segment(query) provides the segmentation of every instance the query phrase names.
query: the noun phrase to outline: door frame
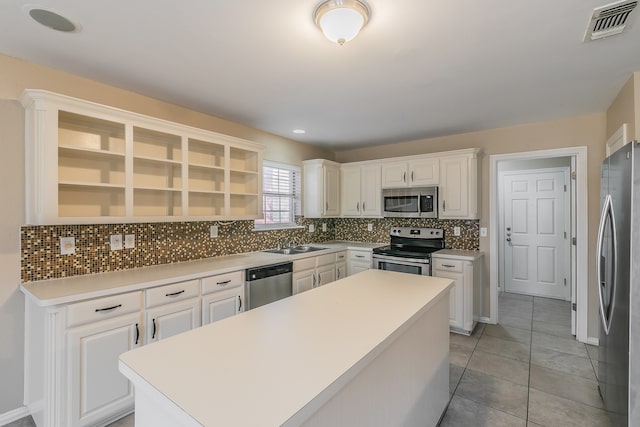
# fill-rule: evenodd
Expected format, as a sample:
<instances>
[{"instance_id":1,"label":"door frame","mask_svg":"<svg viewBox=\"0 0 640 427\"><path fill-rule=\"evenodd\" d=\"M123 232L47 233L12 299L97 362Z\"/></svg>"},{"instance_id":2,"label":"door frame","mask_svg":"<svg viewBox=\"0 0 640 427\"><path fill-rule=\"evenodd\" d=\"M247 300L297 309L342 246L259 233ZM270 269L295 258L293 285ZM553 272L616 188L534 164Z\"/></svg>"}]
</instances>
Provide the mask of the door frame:
<instances>
[{"instance_id":1,"label":"door frame","mask_svg":"<svg viewBox=\"0 0 640 427\"><path fill-rule=\"evenodd\" d=\"M567 284L569 295L569 302L573 299L572 289L573 277L571 252L571 237L575 235L572 230L572 216L574 211L571 210L571 195L573 191L566 192L563 207L565 212L562 218L565 232L568 233L562 248L566 259L571 264L563 266L565 278L570 278L570 282ZM571 190L571 166L555 166L550 168L539 168L512 170L498 172L498 188L504 190L503 181L506 175L518 175L535 174L553 172L559 172L563 174L564 184ZM498 224L499 238L498 242L504 242L504 235L505 207L503 201L503 197L499 197L499 215ZM499 280L506 291L506 263L502 262L499 266L499 270L498 277L504 280ZM498 261L504 261L505 253L500 246L498 250Z\"/></svg>"},{"instance_id":2,"label":"door frame","mask_svg":"<svg viewBox=\"0 0 640 427\"><path fill-rule=\"evenodd\" d=\"M576 257L575 275L571 277L572 283L576 290L577 319L576 330L576 339L582 342L588 342L587 326L588 322L588 289L589 285L588 268L588 194L587 183L588 179L587 160L587 147L582 146L506 154L491 155L489 159L490 165L489 184L490 190L489 205L490 213L490 254L497 254L490 257L490 312L489 323L498 323L498 285L499 265L498 261L499 229L498 166L499 162L529 159L540 159L560 157L570 157L575 158L575 179L570 179L571 185L575 189L576 199L576 232L575 236L577 244L571 247L575 252Z\"/></svg>"}]
</instances>

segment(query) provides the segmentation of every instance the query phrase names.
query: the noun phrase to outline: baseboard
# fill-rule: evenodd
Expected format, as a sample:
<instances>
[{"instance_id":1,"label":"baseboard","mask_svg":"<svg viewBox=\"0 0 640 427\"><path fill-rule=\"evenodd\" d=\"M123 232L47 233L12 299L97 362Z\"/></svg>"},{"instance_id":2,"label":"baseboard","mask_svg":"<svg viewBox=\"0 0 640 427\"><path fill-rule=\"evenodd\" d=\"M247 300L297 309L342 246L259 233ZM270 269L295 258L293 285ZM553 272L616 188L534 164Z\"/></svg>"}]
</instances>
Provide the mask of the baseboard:
<instances>
[{"instance_id":1,"label":"baseboard","mask_svg":"<svg viewBox=\"0 0 640 427\"><path fill-rule=\"evenodd\" d=\"M495 322L492 322L490 317L488 317L482 316L478 318L478 322L480 323L495 324Z\"/></svg>"},{"instance_id":2,"label":"baseboard","mask_svg":"<svg viewBox=\"0 0 640 427\"><path fill-rule=\"evenodd\" d=\"M595 346L599 346L599 338L593 337L587 337L586 344L589 344Z\"/></svg>"},{"instance_id":3,"label":"baseboard","mask_svg":"<svg viewBox=\"0 0 640 427\"><path fill-rule=\"evenodd\" d=\"M4 426L10 423L18 420L30 415L28 410L26 406L24 406L2 414L0 414L0 426Z\"/></svg>"}]
</instances>

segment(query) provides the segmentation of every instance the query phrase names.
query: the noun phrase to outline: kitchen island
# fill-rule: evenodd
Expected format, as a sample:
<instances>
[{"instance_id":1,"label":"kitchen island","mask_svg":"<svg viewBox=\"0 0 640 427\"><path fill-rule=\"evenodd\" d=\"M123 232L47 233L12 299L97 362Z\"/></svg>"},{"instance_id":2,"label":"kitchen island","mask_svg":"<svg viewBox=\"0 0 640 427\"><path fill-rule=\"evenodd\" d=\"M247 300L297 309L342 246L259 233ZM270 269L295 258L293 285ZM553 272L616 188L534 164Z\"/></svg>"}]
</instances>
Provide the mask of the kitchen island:
<instances>
[{"instance_id":1,"label":"kitchen island","mask_svg":"<svg viewBox=\"0 0 640 427\"><path fill-rule=\"evenodd\" d=\"M315 289L120 355L119 369L135 386L136 427L191 426L411 426L435 426L445 408L449 398L448 379L448 315L451 280L376 270L370 270Z\"/></svg>"}]
</instances>

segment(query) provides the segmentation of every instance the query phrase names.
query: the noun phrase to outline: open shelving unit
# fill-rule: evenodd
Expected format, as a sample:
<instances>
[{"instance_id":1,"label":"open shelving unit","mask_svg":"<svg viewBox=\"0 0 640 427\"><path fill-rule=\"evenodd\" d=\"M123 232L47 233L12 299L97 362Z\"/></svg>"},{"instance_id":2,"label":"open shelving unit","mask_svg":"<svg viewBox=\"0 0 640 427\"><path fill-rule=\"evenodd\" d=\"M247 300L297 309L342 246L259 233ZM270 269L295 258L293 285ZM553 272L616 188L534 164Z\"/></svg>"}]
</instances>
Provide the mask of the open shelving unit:
<instances>
[{"instance_id":1,"label":"open shelving unit","mask_svg":"<svg viewBox=\"0 0 640 427\"><path fill-rule=\"evenodd\" d=\"M103 223L177 221L223 219L253 219L261 216L261 185L262 145L244 140L39 90L26 90L21 99L26 112L26 160L27 178L27 224Z\"/></svg>"}]
</instances>

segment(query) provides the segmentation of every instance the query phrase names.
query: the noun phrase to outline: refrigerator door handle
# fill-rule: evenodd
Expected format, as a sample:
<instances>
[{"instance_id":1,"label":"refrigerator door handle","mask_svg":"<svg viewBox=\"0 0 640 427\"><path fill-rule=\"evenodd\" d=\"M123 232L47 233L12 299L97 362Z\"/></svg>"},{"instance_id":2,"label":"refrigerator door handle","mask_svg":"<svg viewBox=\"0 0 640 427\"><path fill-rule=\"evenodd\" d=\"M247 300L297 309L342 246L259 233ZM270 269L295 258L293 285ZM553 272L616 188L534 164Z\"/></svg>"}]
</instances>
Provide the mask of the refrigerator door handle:
<instances>
[{"instance_id":1,"label":"refrigerator door handle","mask_svg":"<svg viewBox=\"0 0 640 427\"><path fill-rule=\"evenodd\" d=\"M611 195L608 194L605 198L603 205L598 231L598 235L596 253L597 258L596 263L596 270L598 290L598 294L601 319L606 334L609 335L610 325L610 320L613 314L615 297L611 294L609 313L605 312L603 296L606 286L606 278L603 278L602 263L602 253L607 217L611 221L612 235L613 242L612 247L612 254L610 254L611 264L613 268L612 283L613 293L615 293L615 283L617 279L616 251L617 247L616 230L614 214Z\"/></svg>"}]
</instances>

